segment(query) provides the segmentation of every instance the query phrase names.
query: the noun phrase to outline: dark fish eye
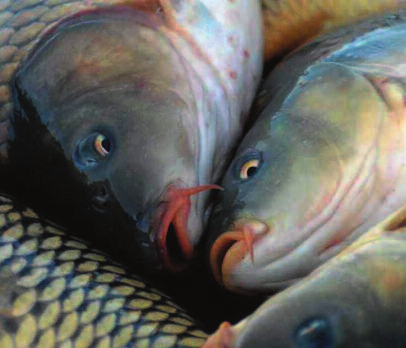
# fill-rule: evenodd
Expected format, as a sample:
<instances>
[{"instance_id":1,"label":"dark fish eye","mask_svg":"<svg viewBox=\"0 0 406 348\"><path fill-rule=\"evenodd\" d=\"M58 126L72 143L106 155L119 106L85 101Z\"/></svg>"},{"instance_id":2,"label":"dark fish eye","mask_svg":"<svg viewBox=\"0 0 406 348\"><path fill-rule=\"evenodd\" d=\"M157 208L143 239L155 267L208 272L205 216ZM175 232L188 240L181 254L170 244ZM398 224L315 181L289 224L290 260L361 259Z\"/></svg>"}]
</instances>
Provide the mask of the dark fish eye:
<instances>
[{"instance_id":1,"label":"dark fish eye","mask_svg":"<svg viewBox=\"0 0 406 348\"><path fill-rule=\"evenodd\" d=\"M93 133L78 142L73 157L76 164L81 167L85 167L97 165L101 161L109 157L111 153L112 149L112 143L109 137L104 134L100 133Z\"/></svg>"},{"instance_id":2,"label":"dark fish eye","mask_svg":"<svg viewBox=\"0 0 406 348\"><path fill-rule=\"evenodd\" d=\"M331 348L333 345L333 331L329 321L323 318L313 318L305 321L299 326L295 333L294 338L294 347L299 348Z\"/></svg>"},{"instance_id":3,"label":"dark fish eye","mask_svg":"<svg viewBox=\"0 0 406 348\"><path fill-rule=\"evenodd\" d=\"M260 152L255 151L243 156L237 163L236 166L235 171L236 169L236 175L238 179L244 181L253 178L258 172L262 163L261 156Z\"/></svg>"}]
</instances>

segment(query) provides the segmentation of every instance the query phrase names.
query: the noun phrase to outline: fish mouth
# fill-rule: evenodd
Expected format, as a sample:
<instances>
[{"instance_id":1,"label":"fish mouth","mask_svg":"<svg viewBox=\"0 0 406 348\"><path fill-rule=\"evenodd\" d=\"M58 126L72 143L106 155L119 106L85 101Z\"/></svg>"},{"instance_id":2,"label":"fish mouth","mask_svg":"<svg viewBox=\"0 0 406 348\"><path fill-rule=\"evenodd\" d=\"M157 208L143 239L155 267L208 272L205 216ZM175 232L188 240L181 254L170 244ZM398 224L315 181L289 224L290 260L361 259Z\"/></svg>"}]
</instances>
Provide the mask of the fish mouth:
<instances>
[{"instance_id":1,"label":"fish mouth","mask_svg":"<svg viewBox=\"0 0 406 348\"><path fill-rule=\"evenodd\" d=\"M213 244L210 250L210 267L214 277L219 284L230 290L234 291L241 292L241 289L236 289L232 284L231 276L239 264L243 262L248 254L252 264L255 264L254 244L260 240L271 231L267 224L257 220L244 220L236 221L235 228L220 235Z\"/></svg>"},{"instance_id":2,"label":"fish mouth","mask_svg":"<svg viewBox=\"0 0 406 348\"><path fill-rule=\"evenodd\" d=\"M190 240L188 230L188 221L190 213L191 205L190 197L199 193L214 189L224 190L221 186L210 184L191 187L185 187L181 186L177 183L170 185L166 190L160 200L156 214L153 219L153 228L150 237L156 248L164 268L173 272L179 272L185 269L194 255L194 247Z\"/></svg>"}]
</instances>

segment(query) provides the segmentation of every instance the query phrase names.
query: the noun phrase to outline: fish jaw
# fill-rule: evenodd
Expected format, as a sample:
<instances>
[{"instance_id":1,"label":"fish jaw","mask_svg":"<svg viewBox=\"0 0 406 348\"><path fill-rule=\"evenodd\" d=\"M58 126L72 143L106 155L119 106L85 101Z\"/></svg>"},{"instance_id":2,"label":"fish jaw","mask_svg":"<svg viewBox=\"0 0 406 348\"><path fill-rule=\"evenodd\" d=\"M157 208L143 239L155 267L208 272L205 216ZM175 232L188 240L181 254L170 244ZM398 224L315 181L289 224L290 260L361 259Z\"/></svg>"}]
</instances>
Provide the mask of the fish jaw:
<instances>
[{"instance_id":1,"label":"fish jaw","mask_svg":"<svg viewBox=\"0 0 406 348\"><path fill-rule=\"evenodd\" d=\"M181 255L178 255L178 259L182 259L189 262L194 256L194 246L190 238L190 234L188 230L188 224L191 207L190 197L202 192L214 189L223 189L217 185L203 185L187 188L172 184L167 189L160 201L151 222L152 229L150 232L150 237L156 248L164 266L167 270L174 271L182 270L187 264L182 262L177 262L172 259L168 249L168 233L170 232L175 234L177 242L180 248Z\"/></svg>"}]
</instances>

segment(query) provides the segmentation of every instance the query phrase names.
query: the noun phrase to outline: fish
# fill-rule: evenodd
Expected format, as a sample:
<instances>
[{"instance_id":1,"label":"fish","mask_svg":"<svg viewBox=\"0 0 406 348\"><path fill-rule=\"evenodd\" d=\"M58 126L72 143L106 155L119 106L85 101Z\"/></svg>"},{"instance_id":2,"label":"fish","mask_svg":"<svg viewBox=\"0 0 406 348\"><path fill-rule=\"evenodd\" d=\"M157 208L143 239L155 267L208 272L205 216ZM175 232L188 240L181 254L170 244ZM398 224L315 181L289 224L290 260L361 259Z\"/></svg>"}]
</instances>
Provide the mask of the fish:
<instances>
[{"instance_id":1,"label":"fish","mask_svg":"<svg viewBox=\"0 0 406 348\"><path fill-rule=\"evenodd\" d=\"M406 30L405 11L400 10L391 14L377 15L318 38L296 50L271 72L264 86L269 99L256 122L243 138L221 183L224 188L213 208L206 251L211 271L219 284L232 291L248 294L272 294L304 280L314 270L338 254L371 228L406 204L406 182L404 178L406 139L404 51Z\"/></svg>"},{"instance_id":2,"label":"fish","mask_svg":"<svg viewBox=\"0 0 406 348\"><path fill-rule=\"evenodd\" d=\"M248 0L217 2L207 0L195 1L162 0L150 3L151 10L129 5L82 9L73 14L46 8L57 21L41 31L32 48L21 59L11 78L12 111L7 129L3 190L37 209L41 214L72 230L101 248L117 255L124 263L145 269L146 273L180 272L193 263L210 211L210 190L221 190L217 184L242 132L262 72L262 30L260 22L251 19L260 17L259 3ZM38 8L36 4L12 14L10 18L26 18Z\"/></svg>"},{"instance_id":3,"label":"fish","mask_svg":"<svg viewBox=\"0 0 406 348\"><path fill-rule=\"evenodd\" d=\"M197 322L167 296L128 268L114 261L110 256L95 249L86 242L75 237L67 230L41 217L33 210L8 195L0 193L0 347L7 347L188 347L200 347L207 336Z\"/></svg>"},{"instance_id":4,"label":"fish","mask_svg":"<svg viewBox=\"0 0 406 348\"><path fill-rule=\"evenodd\" d=\"M339 347L369 347L373 348L396 347L405 347L406 335L403 329L406 321L405 313L402 305L406 299L405 243L406 239L406 206L403 207L372 228L342 252L315 270L306 278L267 300L253 313L233 326L226 321L205 343L202 348L262 347L291 348L318 347L328 348Z\"/></svg>"},{"instance_id":5,"label":"fish","mask_svg":"<svg viewBox=\"0 0 406 348\"><path fill-rule=\"evenodd\" d=\"M7 137L13 105L12 97L9 83L20 63L29 53L45 32L46 32L64 18L84 11L104 7L125 5L132 6L148 11L154 11L157 7L156 1L152 0L104 0L100 1L94 0L79 1L75 0L47 1L35 1L21 0L15 1L7 0L1 2L0 7L0 123L0 163L3 164L7 162Z\"/></svg>"}]
</instances>

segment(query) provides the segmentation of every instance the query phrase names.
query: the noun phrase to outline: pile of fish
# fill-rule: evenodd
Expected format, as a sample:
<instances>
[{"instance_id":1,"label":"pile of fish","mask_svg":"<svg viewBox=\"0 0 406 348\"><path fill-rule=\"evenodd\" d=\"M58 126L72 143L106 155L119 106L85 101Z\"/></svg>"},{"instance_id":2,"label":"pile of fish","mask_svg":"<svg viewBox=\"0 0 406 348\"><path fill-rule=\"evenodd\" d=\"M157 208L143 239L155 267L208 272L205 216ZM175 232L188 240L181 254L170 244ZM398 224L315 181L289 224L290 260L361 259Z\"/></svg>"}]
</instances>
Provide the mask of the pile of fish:
<instances>
[{"instance_id":1,"label":"pile of fish","mask_svg":"<svg viewBox=\"0 0 406 348\"><path fill-rule=\"evenodd\" d=\"M406 14L403 1L339 2L333 8L329 2L227 0L222 2L207 0L69 1L3 1L0 18L0 190L35 208L41 218L6 196L0 196L0 237L1 317L1 346L143 346L147 347L202 346L206 336L187 315L162 294L75 237L83 238L140 274L168 280L172 272L200 272L205 261L218 284L236 293L264 296L281 291L234 327L225 321L203 346L208 347L402 347L406 341L403 329L406 318L399 303L406 299L406 273L402 270L406 193L403 171L406 166L404 114L405 106L404 38L406 33ZM271 68L250 111L263 69L263 56ZM67 234L44 218L66 227ZM204 290L194 294L197 303Z\"/></svg>"}]
</instances>

